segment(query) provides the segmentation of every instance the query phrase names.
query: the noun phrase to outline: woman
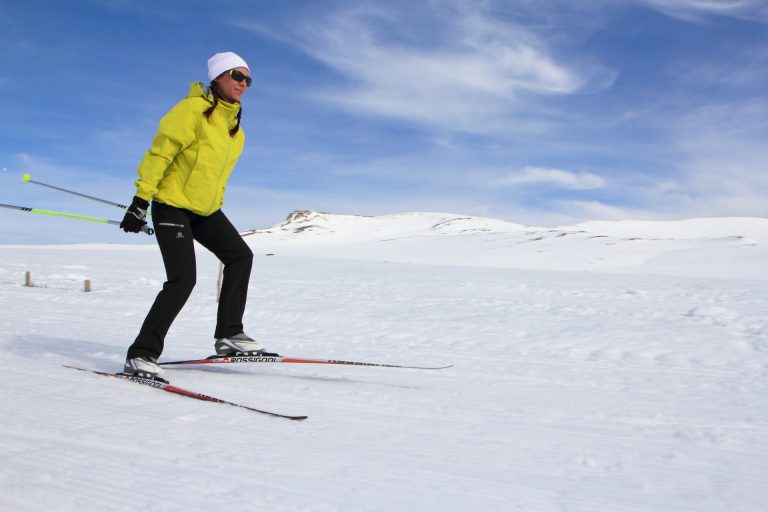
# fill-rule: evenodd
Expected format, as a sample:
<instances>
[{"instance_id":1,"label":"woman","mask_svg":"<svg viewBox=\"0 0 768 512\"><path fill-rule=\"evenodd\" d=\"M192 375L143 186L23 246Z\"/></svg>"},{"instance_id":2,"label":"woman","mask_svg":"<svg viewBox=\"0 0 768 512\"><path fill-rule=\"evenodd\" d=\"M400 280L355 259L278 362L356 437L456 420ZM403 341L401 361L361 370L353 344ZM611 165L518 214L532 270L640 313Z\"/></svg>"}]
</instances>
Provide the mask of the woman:
<instances>
[{"instance_id":1,"label":"woman","mask_svg":"<svg viewBox=\"0 0 768 512\"><path fill-rule=\"evenodd\" d=\"M251 251L221 210L227 179L243 149L244 135L240 126L241 110L240 100L251 83L249 67L243 59L233 52L216 53L208 62L209 88L200 83L191 84L191 92L162 118L151 147L139 166L136 194L120 226L127 232L139 232L146 223L146 213L151 200L153 224L167 274L167 280L154 302L134 342L128 350L123 372L155 379L163 372L156 362L162 352L167 331L189 297L196 281L195 240L215 254L225 264L219 303L214 345L217 355L264 353L265 347L244 334L242 322L253 256Z\"/></svg>"}]
</instances>

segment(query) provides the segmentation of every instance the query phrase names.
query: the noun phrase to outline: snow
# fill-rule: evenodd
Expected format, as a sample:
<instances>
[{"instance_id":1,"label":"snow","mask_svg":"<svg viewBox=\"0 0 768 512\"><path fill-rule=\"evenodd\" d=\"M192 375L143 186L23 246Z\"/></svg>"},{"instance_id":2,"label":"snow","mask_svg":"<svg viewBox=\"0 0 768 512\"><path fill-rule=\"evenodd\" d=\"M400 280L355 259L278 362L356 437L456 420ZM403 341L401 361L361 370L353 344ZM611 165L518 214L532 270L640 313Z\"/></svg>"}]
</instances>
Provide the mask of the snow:
<instances>
[{"instance_id":1,"label":"snow","mask_svg":"<svg viewBox=\"0 0 768 512\"><path fill-rule=\"evenodd\" d=\"M550 270L652 273L678 275L768 279L768 266L762 264L768 257L768 218L689 219L684 221L646 222L641 221L597 222L554 228L530 227L498 220L436 213L412 213L375 217L332 215L315 212L294 212L285 223L269 229L249 231L246 235L257 237L259 247L268 252L394 262Z\"/></svg>"},{"instance_id":2,"label":"snow","mask_svg":"<svg viewBox=\"0 0 768 512\"><path fill-rule=\"evenodd\" d=\"M116 371L164 277L159 251L152 245L0 246L0 437L0 511L224 510L239 511L612 511L763 512L768 496L768 318L765 259L768 219L695 219L668 224L630 221L541 228L448 214L415 213L380 217L358 217L304 212L277 226L245 236L256 254L245 321L248 333L285 355L419 365L455 365L438 371L286 364L172 368L165 371L173 384L254 407L310 416L305 422L292 422L217 404L203 403L129 383L65 369L64 364ZM212 353L218 261L198 247L198 285L169 334L163 359L184 359ZM83 279L92 280L93 293L83 293ZM26 270L38 287L23 287Z\"/></svg>"}]
</instances>

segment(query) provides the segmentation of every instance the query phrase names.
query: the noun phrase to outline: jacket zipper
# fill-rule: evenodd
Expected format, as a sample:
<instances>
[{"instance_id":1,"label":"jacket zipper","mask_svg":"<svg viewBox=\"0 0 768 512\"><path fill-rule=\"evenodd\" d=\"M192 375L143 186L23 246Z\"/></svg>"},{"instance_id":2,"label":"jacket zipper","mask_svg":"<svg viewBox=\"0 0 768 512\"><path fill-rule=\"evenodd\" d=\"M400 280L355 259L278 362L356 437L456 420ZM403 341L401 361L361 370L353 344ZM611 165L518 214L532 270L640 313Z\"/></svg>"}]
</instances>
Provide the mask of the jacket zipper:
<instances>
[{"instance_id":1,"label":"jacket zipper","mask_svg":"<svg viewBox=\"0 0 768 512\"><path fill-rule=\"evenodd\" d=\"M232 141L233 137L229 135L228 131L229 119L226 118L226 116L221 116L224 117L225 125L227 129L227 136L226 134L228 140L226 157L222 168L220 170L217 177L216 188L213 200L208 209L210 215L215 204L219 197L218 197L221 180L223 175L226 170L231 152Z\"/></svg>"}]
</instances>

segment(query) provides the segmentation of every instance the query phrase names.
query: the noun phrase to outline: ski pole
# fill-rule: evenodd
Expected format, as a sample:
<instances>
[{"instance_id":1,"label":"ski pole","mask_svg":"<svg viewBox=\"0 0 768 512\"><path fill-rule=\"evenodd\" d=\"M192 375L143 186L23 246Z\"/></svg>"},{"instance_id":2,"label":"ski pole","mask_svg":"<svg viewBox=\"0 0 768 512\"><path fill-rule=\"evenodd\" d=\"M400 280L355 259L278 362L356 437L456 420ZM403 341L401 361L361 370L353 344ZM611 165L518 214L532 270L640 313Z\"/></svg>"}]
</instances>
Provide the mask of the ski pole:
<instances>
[{"instance_id":1,"label":"ski pole","mask_svg":"<svg viewBox=\"0 0 768 512\"><path fill-rule=\"evenodd\" d=\"M33 180L31 178L30 174L25 173L22 178L23 181L39 185L61 191L96 201L123 209L127 209L128 206L107 200L63 188ZM238 233L243 236L254 234L257 230L251 230L249 231ZM147 216L151 216L151 211L147 211Z\"/></svg>"},{"instance_id":2,"label":"ski pole","mask_svg":"<svg viewBox=\"0 0 768 512\"><path fill-rule=\"evenodd\" d=\"M118 207L124 210L128 208L128 206L96 197L85 194L71 190L48 184L33 180L32 181L31 177L28 173L23 175L22 179L23 181L39 185L64 192L89 199L109 205Z\"/></svg>"},{"instance_id":3,"label":"ski pole","mask_svg":"<svg viewBox=\"0 0 768 512\"><path fill-rule=\"evenodd\" d=\"M110 220L73 214L46 210L5 204L0 203L0 207L16 210L67 218L116 225L120 225L119 221ZM149 235L154 234L154 230L145 224L141 228L142 231Z\"/></svg>"}]
</instances>

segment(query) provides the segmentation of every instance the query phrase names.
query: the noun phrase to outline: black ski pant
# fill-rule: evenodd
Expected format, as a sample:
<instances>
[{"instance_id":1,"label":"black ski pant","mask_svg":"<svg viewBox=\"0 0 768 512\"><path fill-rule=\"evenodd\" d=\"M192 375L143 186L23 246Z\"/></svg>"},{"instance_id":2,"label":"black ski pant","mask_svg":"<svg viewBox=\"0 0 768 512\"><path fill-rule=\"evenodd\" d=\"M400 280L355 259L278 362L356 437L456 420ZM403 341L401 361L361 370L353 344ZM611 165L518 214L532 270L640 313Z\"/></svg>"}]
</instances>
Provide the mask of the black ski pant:
<instances>
[{"instance_id":1,"label":"black ski pant","mask_svg":"<svg viewBox=\"0 0 768 512\"><path fill-rule=\"evenodd\" d=\"M224 265L223 279L218 307L217 322L214 337L223 338L243 332L243 318L253 257L251 250L220 209L209 216L201 216L185 210L154 201L152 207L152 216L155 233L161 252L167 276L167 280L154 302L135 341L128 350L127 358L146 356L158 358L163 350L165 337L172 323L186 302L196 284L196 264L194 241L198 242L216 255Z\"/></svg>"}]
</instances>

